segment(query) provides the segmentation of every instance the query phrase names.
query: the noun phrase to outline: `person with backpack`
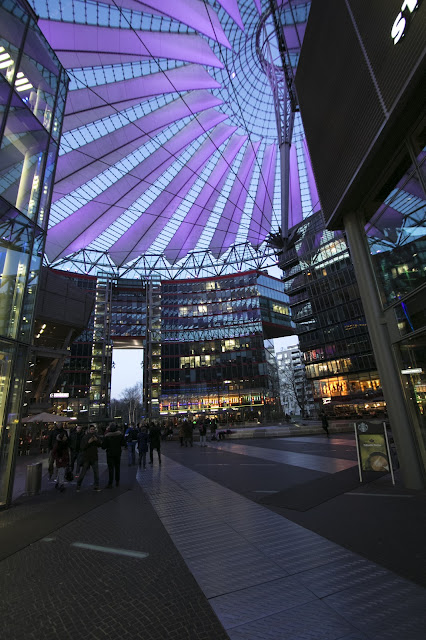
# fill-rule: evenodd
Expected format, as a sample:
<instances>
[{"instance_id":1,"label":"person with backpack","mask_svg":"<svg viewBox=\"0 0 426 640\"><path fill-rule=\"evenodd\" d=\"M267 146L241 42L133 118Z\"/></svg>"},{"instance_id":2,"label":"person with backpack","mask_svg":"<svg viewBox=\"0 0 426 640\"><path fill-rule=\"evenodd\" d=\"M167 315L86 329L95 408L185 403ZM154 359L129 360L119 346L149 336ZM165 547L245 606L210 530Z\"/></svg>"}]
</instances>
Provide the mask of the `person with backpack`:
<instances>
[{"instance_id":1,"label":"person with backpack","mask_svg":"<svg viewBox=\"0 0 426 640\"><path fill-rule=\"evenodd\" d=\"M135 453L136 445L138 437L138 433L136 428L134 424L130 424L125 433L125 438L127 446L128 454L128 466L136 465Z\"/></svg>"}]
</instances>

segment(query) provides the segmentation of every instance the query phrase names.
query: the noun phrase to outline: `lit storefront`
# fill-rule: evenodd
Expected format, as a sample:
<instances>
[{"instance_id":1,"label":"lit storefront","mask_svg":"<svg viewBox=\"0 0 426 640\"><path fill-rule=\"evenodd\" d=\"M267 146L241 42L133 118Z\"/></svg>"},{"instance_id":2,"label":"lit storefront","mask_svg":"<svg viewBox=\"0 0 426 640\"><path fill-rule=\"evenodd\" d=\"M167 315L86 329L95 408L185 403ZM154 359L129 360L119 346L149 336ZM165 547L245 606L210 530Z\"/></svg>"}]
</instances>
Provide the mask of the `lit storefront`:
<instances>
[{"instance_id":1,"label":"lit storefront","mask_svg":"<svg viewBox=\"0 0 426 640\"><path fill-rule=\"evenodd\" d=\"M0 506L10 500L21 413L28 406L24 392L32 334L34 311L49 211L52 183L56 162L68 81L64 71L37 26L34 16L19 3L7 0L0 6L0 144L1 163L0 170L0 418Z\"/></svg>"}]
</instances>

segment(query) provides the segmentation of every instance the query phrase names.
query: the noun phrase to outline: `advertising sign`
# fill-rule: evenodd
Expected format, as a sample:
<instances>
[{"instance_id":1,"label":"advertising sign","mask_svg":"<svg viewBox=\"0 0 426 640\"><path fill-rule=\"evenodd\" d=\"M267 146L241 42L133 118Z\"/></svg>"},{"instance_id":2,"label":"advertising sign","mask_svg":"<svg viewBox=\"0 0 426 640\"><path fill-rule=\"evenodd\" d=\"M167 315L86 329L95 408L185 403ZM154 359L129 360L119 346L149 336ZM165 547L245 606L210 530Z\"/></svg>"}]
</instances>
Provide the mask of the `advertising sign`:
<instances>
[{"instance_id":1,"label":"advertising sign","mask_svg":"<svg viewBox=\"0 0 426 640\"><path fill-rule=\"evenodd\" d=\"M361 467L362 471L389 472L389 463L384 436L383 434L358 434L358 439L360 455Z\"/></svg>"},{"instance_id":2,"label":"advertising sign","mask_svg":"<svg viewBox=\"0 0 426 640\"><path fill-rule=\"evenodd\" d=\"M387 437L386 424L362 422L359 422L354 424L357 446L357 451L360 479L362 483L362 472L374 472L391 473L393 485L394 479Z\"/></svg>"}]
</instances>

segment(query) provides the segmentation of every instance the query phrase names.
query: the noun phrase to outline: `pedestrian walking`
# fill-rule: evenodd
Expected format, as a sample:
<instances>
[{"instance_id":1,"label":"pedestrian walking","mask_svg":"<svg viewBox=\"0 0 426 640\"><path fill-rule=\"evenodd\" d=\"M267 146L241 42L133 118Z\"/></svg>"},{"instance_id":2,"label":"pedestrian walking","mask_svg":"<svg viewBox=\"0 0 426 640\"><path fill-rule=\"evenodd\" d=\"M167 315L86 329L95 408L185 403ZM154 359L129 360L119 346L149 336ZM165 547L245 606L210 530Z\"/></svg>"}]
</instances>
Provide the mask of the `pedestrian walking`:
<instances>
[{"instance_id":1,"label":"pedestrian walking","mask_svg":"<svg viewBox=\"0 0 426 640\"><path fill-rule=\"evenodd\" d=\"M117 424L113 423L109 425L102 442L102 448L106 450L107 463L108 467L108 473L109 475L107 488L113 488L114 479L117 488L120 483L120 468L122 447L126 446L126 442L122 432L118 429Z\"/></svg>"},{"instance_id":2,"label":"pedestrian walking","mask_svg":"<svg viewBox=\"0 0 426 640\"><path fill-rule=\"evenodd\" d=\"M53 458L55 462L57 470L57 481L55 488L62 492L65 490L64 484L65 476L65 472L70 463L70 458L69 441L67 433L64 429L56 436L56 440L52 450Z\"/></svg>"},{"instance_id":3,"label":"pedestrian walking","mask_svg":"<svg viewBox=\"0 0 426 640\"><path fill-rule=\"evenodd\" d=\"M207 432L207 427L206 423L204 419L201 419L201 420L199 424L200 444L201 447L207 446L206 438Z\"/></svg>"},{"instance_id":4,"label":"pedestrian walking","mask_svg":"<svg viewBox=\"0 0 426 640\"><path fill-rule=\"evenodd\" d=\"M135 452L137 441L138 432L134 424L130 424L125 433L125 437L127 446L128 454L128 467L136 464L135 456Z\"/></svg>"},{"instance_id":5,"label":"pedestrian walking","mask_svg":"<svg viewBox=\"0 0 426 640\"><path fill-rule=\"evenodd\" d=\"M70 453L71 455L70 468L73 473L74 471L74 466L76 463L76 476L78 476L82 465L81 446L81 442L84 435L83 429L82 425L77 425L71 432L69 438Z\"/></svg>"},{"instance_id":6,"label":"pedestrian walking","mask_svg":"<svg viewBox=\"0 0 426 640\"><path fill-rule=\"evenodd\" d=\"M189 444L192 448L193 444L193 428L192 424L189 420L185 419L183 423L184 439L184 443L186 448Z\"/></svg>"},{"instance_id":7,"label":"pedestrian walking","mask_svg":"<svg viewBox=\"0 0 426 640\"><path fill-rule=\"evenodd\" d=\"M179 436L180 446L183 447L184 445L184 424L182 421L179 426Z\"/></svg>"},{"instance_id":8,"label":"pedestrian walking","mask_svg":"<svg viewBox=\"0 0 426 640\"><path fill-rule=\"evenodd\" d=\"M88 432L83 438L81 444L81 448L83 455L83 466L77 484L77 491L80 491L81 485L89 468L92 467L94 476L94 491L100 491L99 484L98 452L98 448L102 445L100 438L97 436L95 425L90 425Z\"/></svg>"},{"instance_id":9,"label":"pedestrian walking","mask_svg":"<svg viewBox=\"0 0 426 640\"><path fill-rule=\"evenodd\" d=\"M159 463L161 466L161 433L159 427L154 423L152 423L149 432L150 457L150 464L153 464L153 454L154 450L157 450Z\"/></svg>"},{"instance_id":10,"label":"pedestrian walking","mask_svg":"<svg viewBox=\"0 0 426 640\"><path fill-rule=\"evenodd\" d=\"M322 427L326 433L328 439L329 435L329 424L327 414L326 415L325 411L322 411L320 415L321 415Z\"/></svg>"},{"instance_id":11,"label":"pedestrian walking","mask_svg":"<svg viewBox=\"0 0 426 640\"><path fill-rule=\"evenodd\" d=\"M146 455L148 451L149 437L148 431L144 425L139 432L138 437L137 443L139 458L139 467L143 466L144 470L146 467Z\"/></svg>"},{"instance_id":12,"label":"pedestrian walking","mask_svg":"<svg viewBox=\"0 0 426 640\"><path fill-rule=\"evenodd\" d=\"M55 469L54 464L55 461L53 451L55 445L57 441L57 436L60 434L66 433L63 424L58 424L60 425L54 427L49 433L48 442L47 448L49 453L48 462L48 468L49 480L51 480Z\"/></svg>"}]
</instances>

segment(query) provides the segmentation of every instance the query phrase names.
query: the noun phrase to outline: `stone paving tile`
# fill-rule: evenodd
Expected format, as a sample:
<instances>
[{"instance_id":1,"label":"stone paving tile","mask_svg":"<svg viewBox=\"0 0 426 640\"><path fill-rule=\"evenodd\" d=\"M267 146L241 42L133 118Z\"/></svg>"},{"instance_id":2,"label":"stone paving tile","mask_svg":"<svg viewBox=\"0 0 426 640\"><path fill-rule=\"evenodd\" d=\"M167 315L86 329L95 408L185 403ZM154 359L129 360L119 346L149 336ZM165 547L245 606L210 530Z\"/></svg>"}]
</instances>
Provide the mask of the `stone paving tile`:
<instances>
[{"instance_id":1,"label":"stone paving tile","mask_svg":"<svg viewBox=\"0 0 426 640\"><path fill-rule=\"evenodd\" d=\"M328 608L323 602L316 600L251 622L228 630L230 640L334 640L338 640L355 632L357 630L343 618Z\"/></svg>"},{"instance_id":2,"label":"stone paving tile","mask_svg":"<svg viewBox=\"0 0 426 640\"><path fill-rule=\"evenodd\" d=\"M196 542L188 541L178 541L173 537L173 541L177 549L186 560L191 558L195 559L199 556L205 556L206 551L210 554L216 554L217 552L224 551L229 554L230 553L238 552L241 548L241 540L237 535L232 536L232 532L228 535L224 535L220 537L216 535L213 537L209 535L203 537L203 539Z\"/></svg>"},{"instance_id":3,"label":"stone paving tile","mask_svg":"<svg viewBox=\"0 0 426 640\"><path fill-rule=\"evenodd\" d=\"M210 599L210 603L224 626L227 630L273 614L316 599L314 594L297 582L294 577L286 577L229 594Z\"/></svg>"},{"instance_id":4,"label":"stone paving tile","mask_svg":"<svg viewBox=\"0 0 426 640\"><path fill-rule=\"evenodd\" d=\"M426 634L426 590L388 571L381 577L372 576L370 580L355 586L349 586L344 590L327 597L323 601L366 634L375 640L425 640Z\"/></svg>"},{"instance_id":5,"label":"stone paving tile","mask_svg":"<svg viewBox=\"0 0 426 640\"><path fill-rule=\"evenodd\" d=\"M353 553L348 552L346 558L331 562L316 568L298 573L297 580L308 588L320 598L342 591L350 586L353 587L360 585L373 579L379 582L388 574L387 570L379 565L373 563Z\"/></svg>"},{"instance_id":6,"label":"stone paving tile","mask_svg":"<svg viewBox=\"0 0 426 640\"><path fill-rule=\"evenodd\" d=\"M0 637L9 640L73 640L82 637L94 640L134 640L138 637L149 640L227 640L228 636L173 544L144 493L137 487L95 508L53 532L46 526L51 542L41 540L10 556L0 563ZM147 552L149 557L142 559L72 547L72 542L83 542L102 546Z\"/></svg>"},{"instance_id":7,"label":"stone paving tile","mask_svg":"<svg viewBox=\"0 0 426 640\"><path fill-rule=\"evenodd\" d=\"M247 546L242 545L236 550L232 550L222 552L207 550L204 556L200 555L195 558L189 558L185 561L207 597L211 598L250 586L277 579L287 575L286 571L268 560L262 554Z\"/></svg>"},{"instance_id":8,"label":"stone paving tile","mask_svg":"<svg viewBox=\"0 0 426 640\"><path fill-rule=\"evenodd\" d=\"M286 519L169 459L167 476L160 491L148 492L154 504L161 504L163 490L165 503L171 500L174 488L178 491L183 514L168 514L162 520L176 544L180 545L188 566L210 600L213 608L227 629L231 640L394 640L425 640L424 612L426 608L425 591L309 530ZM225 530L223 526L233 531L233 542L226 551L206 548L206 553L187 558L185 554L191 554L191 536L197 552L203 547L203 536L214 540L213 530L219 531L218 539ZM395 619L395 626L382 623ZM234 545L239 536L241 545ZM284 574L273 578L281 570ZM400 602L396 607L393 597ZM210 497L206 503L206 491Z\"/></svg>"},{"instance_id":9,"label":"stone paving tile","mask_svg":"<svg viewBox=\"0 0 426 640\"><path fill-rule=\"evenodd\" d=\"M319 471L327 473L334 473L357 465L356 461L310 454L283 450L275 450L248 445L236 444L228 442L226 445L217 443L210 443L210 446L218 450L227 451L231 453L247 456L255 457L279 463L301 467L315 471Z\"/></svg>"},{"instance_id":10,"label":"stone paving tile","mask_svg":"<svg viewBox=\"0 0 426 640\"><path fill-rule=\"evenodd\" d=\"M256 546L270 559L286 570L288 574L297 574L302 571L325 565L335 560L348 558L351 552L335 544L321 538L317 535L316 539L311 540L306 546L297 544L295 545L289 542L284 539L281 544L274 549L266 549L258 545Z\"/></svg>"}]
</instances>

